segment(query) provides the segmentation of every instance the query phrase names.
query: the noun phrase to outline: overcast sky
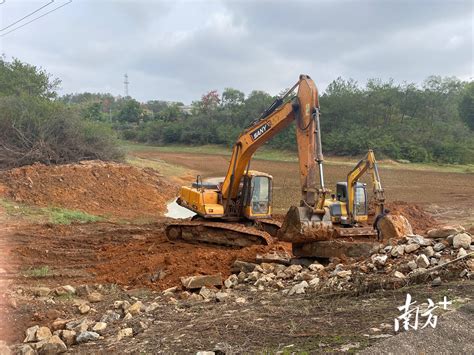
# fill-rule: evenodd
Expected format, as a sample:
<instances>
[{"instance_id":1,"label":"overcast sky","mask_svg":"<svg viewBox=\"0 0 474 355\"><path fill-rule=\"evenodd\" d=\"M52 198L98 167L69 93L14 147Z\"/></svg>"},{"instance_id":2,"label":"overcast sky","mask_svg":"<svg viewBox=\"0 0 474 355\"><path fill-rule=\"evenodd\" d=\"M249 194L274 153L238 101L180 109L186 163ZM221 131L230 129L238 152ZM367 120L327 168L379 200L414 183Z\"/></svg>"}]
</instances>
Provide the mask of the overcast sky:
<instances>
[{"instance_id":1,"label":"overcast sky","mask_svg":"<svg viewBox=\"0 0 474 355\"><path fill-rule=\"evenodd\" d=\"M456 76L467 81L473 77L473 1L360 0L356 1L276 1L210 1L148 1L74 0L68 5L8 34L10 30L68 1L56 0L39 12L14 26L0 32L0 51L9 59L13 57L40 66L63 81L60 94L72 92L109 92L115 95L124 95L123 75L128 72L130 95L142 101L153 99L173 100L189 103L211 89L238 88L247 94L253 89L260 89L275 94L292 85L301 73L310 74L321 91L336 77L353 78L364 84L367 78L393 78L398 82L420 82L429 75ZM6 0L0 7L0 27L3 28L52 0Z\"/></svg>"}]
</instances>

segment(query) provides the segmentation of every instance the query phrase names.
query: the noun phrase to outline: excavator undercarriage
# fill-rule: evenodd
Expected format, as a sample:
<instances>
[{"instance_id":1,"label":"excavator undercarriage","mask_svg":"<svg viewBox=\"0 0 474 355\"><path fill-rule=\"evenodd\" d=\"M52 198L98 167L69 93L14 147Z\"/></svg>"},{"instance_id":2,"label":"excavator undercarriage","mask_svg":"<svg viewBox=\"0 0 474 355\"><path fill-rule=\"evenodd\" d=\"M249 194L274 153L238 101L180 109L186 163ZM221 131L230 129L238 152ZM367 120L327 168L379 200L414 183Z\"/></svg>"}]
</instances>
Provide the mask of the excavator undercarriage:
<instances>
[{"instance_id":1,"label":"excavator undercarriage","mask_svg":"<svg viewBox=\"0 0 474 355\"><path fill-rule=\"evenodd\" d=\"M177 222L168 224L166 228L166 233L169 239L173 241L186 241L192 243L203 243L234 247L245 247L253 245L271 245L274 241L274 237L282 224L274 220L257 221L251 224L247 223L214 221L203 219L196 219L194 220Z\"/></svg>"}]
</instances>

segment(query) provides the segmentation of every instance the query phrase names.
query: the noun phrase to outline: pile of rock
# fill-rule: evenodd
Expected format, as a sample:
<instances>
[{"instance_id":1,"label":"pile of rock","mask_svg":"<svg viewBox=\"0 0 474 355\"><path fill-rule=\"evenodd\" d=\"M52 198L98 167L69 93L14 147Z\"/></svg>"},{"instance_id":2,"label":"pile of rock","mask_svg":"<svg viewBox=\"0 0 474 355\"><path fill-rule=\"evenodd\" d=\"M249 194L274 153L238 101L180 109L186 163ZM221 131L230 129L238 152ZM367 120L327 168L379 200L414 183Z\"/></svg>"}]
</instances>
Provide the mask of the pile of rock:
<instances>
[{"instance_id":1,"label":"pile of rock","mask_svg":"<svg viewBox=\"0 0 474 355\"><path fill-rule=\"evenodd\" d=\"M25 333L24 345L20 348L20 353L25 354L57 354L65 352L74 344L79 344L104 338L101 335L108 325L104 322L95 322L87 318L83 318L76 320L66 320L58 318L52 323L51 328L43 326L36 325L27 329Z\"/></svg>"},{"instance_id":2,"label":"pile of rock","mask_svg":"<svg viewBox=\"0 0 474 355\"><path fill-rule=\"evenodd\" d=\"M372 255L370 260L366 260L357 264L362 271L367 272L383 272L401 279L415 277L430 271L431 270L439 270L445 264L449 264L455 260L462 260L466 259L467 268L463 269L459 276L470 278L474 275L474 260L467 258L474 254L474 241L470 234L466 232L462 226L446 226L441 228L430 230L426 236L414 235L409 235L397 240L392 240L375 254Z\"/></svg>"},{"instance_id":3,"label":"pile of rock","mask_svg":"<svg viewBox=\"0 0 474 355\"><path fill-rule=\"evenodd\" d=\"M147 320L136 316L142 316L146 318L147 314L154 311L159 307L159 303L153 302L146 306L141 301L137 301L131 304L128 300L116 300L101 317L98 313L95 320L85 317L71 320L67 320L58 318L48 327L36 325L27 329L25 333L24 345L18 348L20 354L58 354L66 352L71 346L108 338L118 341L126 337L132 337L144 331L149 325ZM113 330L109 330L109 325L113 325Z\"/></svg>"},{"instance_id":4,"label":"pile of rock","mask_svg":"<svg viewBox=\"0 0 474 355\"><path fill-rule=\"evenodd\" d=\"M287 266L275 263L264 263L258 264L236 260L233 265L233 269L235 272L222 282L220 275L211 275L195 276L181 279L183 286L186 290L180 294L180 297L188 300L201 301L210 301L214 300L220 302L230 299L234 299L236 303L245 303L245 299L236 295L232 297L233 290L249 290L255 292L268 290L277 291L281 290L285 294L292 295L305 293L306 288L317 288L320 280L319 277L321 271L326 268L322 265L315 262L306 267L299 265L293 265Z\"/></svg>"},{"instance_id":5,"label":"pile of rock","mask_svg":"<svg viewBox=\"0 0 474 355\"><path fill-rule=\"evenodd\" d=\"M33 354L37 353L48 354L56 354L63 353L67 351L67 347L64 341L57 333L53 334L48 327L41 327L35 324L35 326L28 328L25 333L26 336L24 340L25 345L20 349L20 354Z\"/></svg>"},{"instance_id":6,"label":"pile of rock","mask_svg":"<svg viewBox=\"0 0 474 355\"><path fill-rule=\"evenodd\" d=\"M305 293L309 291L318 292L329 289L334 290L351 290L370 279L380 278L384 281L398 281L401 286L407 282L416 280L418 276L442 269L443 265L450 264L455 260L465 262L455 266L465 265L458 276L462 278L472 278L474 274L474 241L470 234L466 232L462 226L447 226L429 231L426 236L416 235L407 235L401 238L393 238L368 258L361 260L346 260L344 264L337 258L332 258L327 266L317 262L309 263L305 260L301 265L296 264L288 266L276 263L266 263L256 264L237 260L233 266L233 274L223 282L223 289L217 289L221 287L220 275L200 276L196 278L186 278L183 282L183 286L187 289L185 297L194 300L216 300L220 301L229 297L232 289L239 290L248 289L254 292L275 290L291 296ZM441 283L438 272L433 272L433 286Z\"/></svg>"}]
</instances>

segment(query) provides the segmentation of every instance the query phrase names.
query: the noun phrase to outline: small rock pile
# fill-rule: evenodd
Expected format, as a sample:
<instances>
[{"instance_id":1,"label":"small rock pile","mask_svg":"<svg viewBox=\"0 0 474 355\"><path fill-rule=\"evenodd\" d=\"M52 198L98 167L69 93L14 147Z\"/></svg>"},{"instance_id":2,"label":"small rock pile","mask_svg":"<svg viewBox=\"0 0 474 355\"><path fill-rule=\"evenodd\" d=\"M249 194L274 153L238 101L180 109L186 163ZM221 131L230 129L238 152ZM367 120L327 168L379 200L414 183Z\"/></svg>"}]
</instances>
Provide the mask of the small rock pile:
<instances>
[{"instance_id":1,"label":"small rock pile","mask_svg":"<svg viewBox=\"0 0 474 355\"><path fill-rule=\"evenodd\" d=\"M149 325L147 319L138 317L154 311L160 306L157 302L152 302L146 306L134 296L126 300L118 300L109 305L107 310L103 313L93 308L94 304L105 304L103 294L93 289L88 285L82 285L76 288L66 285L52 290L46 287L32 288L30 293L37 299L49 304L56 304L55 298L63 296L67 293L71 296L80 297L74 300L73 305L81 316L73 319L67 319L57 318L48 326L35 325L26 329L23 344L11 347L19 354L58 354L70 351L72 346L107 339L111 341L119 341L126 337L131 337L143 332ZM104 289L100 284L99 289Z\"/></svg>"},{"instance_id":2,"label":"small rock pile","mask_svg":"<svg viewBox=\"0 0 474 355\"><path fill-rule=\"evenodd\" d=\"M414 283L431 279L433 287L442 283L441 277L452 278L452 271L456 270L455 278L474 278L474 238L461 226L446 226L441 228L431 230L424 236L413 234L391 239L368 258L361 260L348 259L343 263L339 258L332 258L326 266L316 261L302 260L293 260L301 264L285 265L274 263L265 263L257 264L236 260L233 266L234 273L225 280L221 289L215 288L221 286L220 275L191 277L182 280L185 290L185 297L194 300L214 300L221 301L229 298L233 290L241 290L248 289L253 292L266 291L279 291L288 296L303 294L309 292L323 292L328 290L341 291L356 291L362 287L366 287L372 281L394 287L400 287L408 283ZM450 273L443 273L444 269L450 269Z\"/></svg>"},{"instance_id":3,"label":"small rock pile","mask_svg":"<svg viewBox=\"0 0 474 355\"><path fill-rule=\"evenodd\" d=\"M399 279L414 279L419 276L428 274L442 269L445 264L447 266L459 261L459 265L452 265L458 267L462 266L462 270L459 274L459 278L472 278L474 275L474 260L469 257L474 256L474 240L470 234L466 232L462 226L445 226L441 228L430 230L425 236L417 235L407 235L400 239L395 239L389 240L387 244L379 249L379 251L372 255L370 259L359 262L354 265L359 271L366 273L381 273Z\"/></svg>"}]
</instances>

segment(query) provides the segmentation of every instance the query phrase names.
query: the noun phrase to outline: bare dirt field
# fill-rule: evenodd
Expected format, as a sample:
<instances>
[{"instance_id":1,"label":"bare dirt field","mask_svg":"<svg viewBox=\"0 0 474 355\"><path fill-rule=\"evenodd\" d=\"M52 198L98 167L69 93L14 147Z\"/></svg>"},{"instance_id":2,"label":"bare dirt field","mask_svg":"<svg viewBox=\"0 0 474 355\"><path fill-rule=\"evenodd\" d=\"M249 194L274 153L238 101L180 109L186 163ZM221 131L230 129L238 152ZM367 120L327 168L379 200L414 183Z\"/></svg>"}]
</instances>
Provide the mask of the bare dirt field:
<instances>
[{"instance_id":1,"label":"bare dirt field","mask_svg":"<svg viewBox=\"0 0 474 355\"><path fill-rule=\"evenodd\" d=\"M235 260L254 262L257 254L290 249L286 243L237 249L167 241L163 229L170 220L162 216L166 204L176 193L176 181L188 181L190 171L209 177L225 175L227 156L160 153L151 151L135 153L136 157L153 161L166 161L168 172L180 171L182 175L176 176L120 165L96 163L48 168L43 166L29 167L2 173L0 194L6 203L0 211L0 340L5 340L15 351L19 351L27 328L35 325L46 326L63 336L64 321L82 322L89 331L101 321L107 323L107 328L97 332L98 337L81 344L68 344L68 353L193 353L204 350L226 353L310 353L358 351L394 335L393 320L408 291L421 304L429 297L439 302L444 295L455 301L456 307L469 302L474 292L473 280L459 274L474 267L474 263L462 261L421 280L393 278L393 271L398 270L409 273L406 263L417 258L415 254L389 258L386 266L374 267L371 260L351 261L331 260L317 272L304 267L293 276L271 279L283 265L268 265L274 272L245 272L238 285L199 291L182 289L180 277L219 274L224 280L235 271L233 264ZM406 215L420 234L443 222L463 224L468 228L473 219L471 202L474 195L470 174L391 170L381 172L388 199L407 201L387 204L394 210ZM278 213L284 213L289 205L298 201L298 177L295 163L256 160L251 167L272 174L275 182L274 197ZM102 216L103 221L64 224L43 220L30 221L30 210L22 205L38 208L57 206ZM329 164L326 169L327 182L332 186L346 175L348 167ZM319 282L306 293L290 295L291 288L303 281L314 282L317 277ZM445 243L438 260L450 261L458 254ZM73 285L74 293L61 291L63 285ZM440 287L431 283L436 276L443 278ZM133 315L128 306L143 303ZM437 212L434 220L423 208ZM82 326L73 324L71 329L79 333ZM132 335L118 336L125 329ZM29 343L41 350L40 343ZM217 298L219 293L225 294L225 298Z\"/></svg>"},{"instance_id":2,"label":"bare dirt field","mask_svg":"<svg viewBox=\"0 0 474 355\"><path fill-rule=\"evenodd\" d=\"M472 202L474 198L474 175L469 173L449 173L445 172L409 170L404 165L399 168L379 169L387 201L402 201L419 205L428 210L441 219L446 221L453 220L469 224L474 224L474 208ZM253 160L250 168L271 174L274 178L274 205L277 213L286 213L289 206L299 204L299 179L297 163L262 160ZM152 150L132 153L139 157L149 159L160 159L172 164L183 166L198 172L205 177L225 176L229 160L229 156L220 155L159 152ZM350 169L347 165L332 164L325 164L325 175L326 183L329 188L334 189L337 181L344 181ZM366 177L363 181L370 185L370 181Z\"/></svg>"}]
</instances>

